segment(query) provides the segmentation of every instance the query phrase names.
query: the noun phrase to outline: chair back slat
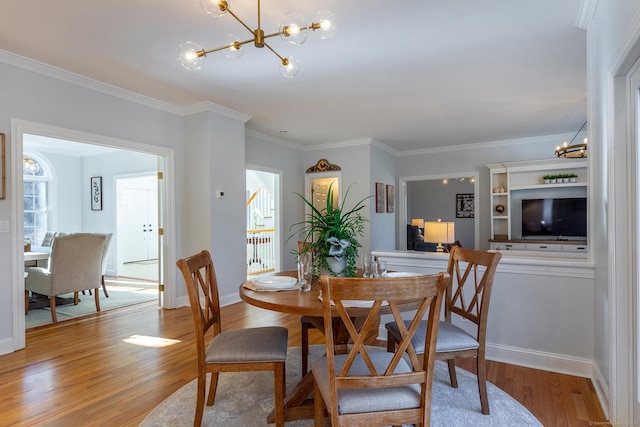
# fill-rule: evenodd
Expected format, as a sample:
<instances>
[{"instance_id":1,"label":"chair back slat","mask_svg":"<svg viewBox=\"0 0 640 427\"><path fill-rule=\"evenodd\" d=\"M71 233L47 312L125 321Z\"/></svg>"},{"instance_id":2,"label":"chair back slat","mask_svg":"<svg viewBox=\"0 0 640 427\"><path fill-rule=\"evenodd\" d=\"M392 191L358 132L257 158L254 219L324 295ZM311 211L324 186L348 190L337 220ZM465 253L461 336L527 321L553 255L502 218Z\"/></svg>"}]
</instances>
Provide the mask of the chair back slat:
<instances>
[{"instance_id":1,"label":"chair back slat","mask_svg":"<svg viewBox=\"0 0 640 427\"><path fill-rule=\"evenodd\" d=\"M451 281L448 285L445 300L445 318L450 322L452 312L463 317L479 326L483 321L486 325L486 316L488 312L491 290L496 269L502 254L497 252L478 251L460 247L453 247L449 257L448 270Z\"/></svg>"},{"instance_id":2,"label":"chair back slat","mask_svg":"<svg viewBox=\"0 0 640 427\"><path fill-rule=\"evenodd\" d=\"M205 250L195 255L182 259L178 260L176 264L182 273L189 297L190 304L198 346L198 355L204 357L204 348L205 344L204 337L209 329L213 328L214 336L221 332L220 311L220 307L215 270L211 256L208 251Z\"/></svg>"},{"instance_id":3,"label":"chair back slat","mask_svg":"<svg viewBox=\"0 0 640 427\"><path fill-rule=\"evenodd\" d=\"M395 278L342 278L323 276L321 278L325 333L327 337L333 336L333 317L337 312L345 326L352 343L342 367L338 373L332 375L335 371L335 349L331 339L327 340L327 360L331 398L337 405L337 390L341 388L378 388L395 387L411 384L420 384L424 394L428 388L430 394L433 375L433 367L438 323L444 292L449 279L448 272L432 275ZM365 344L368 331L378 319L380 314L390 313L399 321L403 338L399 345L400 350L393 355L384 370L376 369L368 348ZM426 349L420 361L411 342L424 315L427 314L430 327L426 328ZM409 353L412 361L409 372L395 372L405 351ZM405 309L416 310L408 330L402 322L401 311ZM368 375L360 371L349 376L356 360L360 360L368 369ZM357 327L354 319L364 318L364 322L359 322Z\"/></svg>"}]
</instances>

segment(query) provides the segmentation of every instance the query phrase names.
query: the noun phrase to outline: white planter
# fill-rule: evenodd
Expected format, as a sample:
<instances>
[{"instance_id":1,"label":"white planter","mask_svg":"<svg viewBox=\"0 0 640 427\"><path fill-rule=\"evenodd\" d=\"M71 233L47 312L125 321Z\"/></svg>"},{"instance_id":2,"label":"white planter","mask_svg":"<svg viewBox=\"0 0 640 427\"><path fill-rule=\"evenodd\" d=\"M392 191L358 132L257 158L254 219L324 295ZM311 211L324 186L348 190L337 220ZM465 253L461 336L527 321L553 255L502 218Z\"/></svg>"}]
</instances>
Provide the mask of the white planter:
<instances>
[{"instance_id":1,"label":"white planter","mask_svg":"<svg viewBox=\"0 0 640 427\"><path fill-rule=\"evenodd\" d=\"M340 261L333 257L327 257L326 261L331 271L336 275L341 276L346 267L346 259L343 259Z\"/></svg>"},{"instance_id":2,"label":"white planter","mask_svg":"<svg viewBox=\"0 0 640 427\"><path fill-rule=\"evenodd\" d=\"M550 183L553 184L557 183L556 182L556 179L554 178L555 179L550 179Z\"/></svg>"},{"instance_id":3,"label":"white planter","mask_svg":"<svg viewBox=\"0 0 640 427\"><path fill-rule=\"evenodd\" d=\"M544 183L547 184L551 183L550 182L550 180L548 179L544 179Z\"/></svg>"},{"instance_id":4,"label":"white planter","mask_svg":"<svg viewBox=\"0 0 640 427\"><path fill-rule=\"evenodd\" d=\"M569 178L563 178L562 181L564 183L569 183Z\"/></svg>"},{"instance_id":5,"label":"white planter","mask_svg":"<svg viewBox=\"0 0 640 427\"><path fill-rule=\"evenodd\" d=\"M577 181L578 180L574 177L570 178L569 177L569 181L572 183L576 183Z\"/></svg>"}]
</instances>

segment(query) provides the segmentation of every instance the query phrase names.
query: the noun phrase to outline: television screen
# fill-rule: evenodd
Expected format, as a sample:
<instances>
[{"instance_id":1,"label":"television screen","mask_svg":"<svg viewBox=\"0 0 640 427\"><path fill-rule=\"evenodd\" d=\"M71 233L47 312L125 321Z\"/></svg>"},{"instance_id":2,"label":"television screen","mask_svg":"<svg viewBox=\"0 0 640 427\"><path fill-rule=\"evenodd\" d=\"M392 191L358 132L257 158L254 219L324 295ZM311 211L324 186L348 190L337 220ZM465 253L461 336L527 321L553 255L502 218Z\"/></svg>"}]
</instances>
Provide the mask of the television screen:
<instances>
[{"instance_id":1,"label":"television screen","mask_svg":"<svg viewBox=\"0 0 640 427\"><path fill-rule=\"evenodd\" d=\"M526 199L522 200L522 237L533 236L542 236L559 237L563 236L572 237L587 237L587 207L586 198L573 198L553 199L549 198L547 199Z\"/></svg>"}]
</instances>

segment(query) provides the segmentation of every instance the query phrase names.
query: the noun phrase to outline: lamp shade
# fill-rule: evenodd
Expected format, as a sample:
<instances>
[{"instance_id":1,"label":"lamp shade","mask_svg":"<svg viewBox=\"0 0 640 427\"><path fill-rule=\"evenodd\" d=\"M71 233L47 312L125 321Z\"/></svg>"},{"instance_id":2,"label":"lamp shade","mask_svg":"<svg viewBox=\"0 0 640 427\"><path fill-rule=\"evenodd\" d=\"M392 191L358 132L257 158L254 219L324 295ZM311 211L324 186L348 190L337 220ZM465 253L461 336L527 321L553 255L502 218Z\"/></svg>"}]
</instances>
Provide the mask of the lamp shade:
<instances>
[{"instance_id":1,"label":"lamp shade","mask_svg":"<svg viewBox=\"0 0 640 427\"><path fill-rule=\"evenodd\" d=\"M412 226L416 226L421 229L423 229L425 225L425 223L424 219L421 219L415 218L411 220L411 224Z\"/></svg>"},{"instance_id":2,"label":"lamp shade","mask_svg":"<svg viewBox=\"0 0 640 427\"><path fill-rule=\"evenodd\" d=\"M442 243L449 243L455 241L454 222L444 222L439 221L429 221L425 222L425 233L424 241L426 242L438 244L438 252L442 252Z\"/></svg>"}]
</instances>

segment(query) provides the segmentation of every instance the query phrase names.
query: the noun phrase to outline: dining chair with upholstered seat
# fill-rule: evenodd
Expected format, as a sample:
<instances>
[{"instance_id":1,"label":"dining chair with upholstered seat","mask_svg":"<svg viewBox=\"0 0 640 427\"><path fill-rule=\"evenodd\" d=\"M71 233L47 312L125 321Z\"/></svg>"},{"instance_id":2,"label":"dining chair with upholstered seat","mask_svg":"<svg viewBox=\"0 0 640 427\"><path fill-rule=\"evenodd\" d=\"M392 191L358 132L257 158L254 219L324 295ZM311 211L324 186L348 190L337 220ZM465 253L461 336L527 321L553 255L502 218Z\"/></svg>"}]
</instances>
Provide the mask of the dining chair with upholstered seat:
<instances>
[{"instance_id":1,"label":"dining chair with upholstered seat","mask_svg":"<svg viewBox=\"0 0 640 427\"><path fill-rule=\"evenodd\" d=\"M481 251L454 246L451 250L448 263L448 272L450 276L450 282L447 287L444 305L445 316L440 324L436 349L436 359L447 360L451 385L454 389L458 387L454 358L476 358L476 363L479 393L482 413L488 415L490 411L487 394L486 381L485 352L486 331L490 300L495 272L502 255L498 252ZM401 337L397 321L387 323L387 351L394 352ZM452 322L454 313L476 325L476 334L472 335ZM423 351L424 341L420 340L421 334L417 333L413 343L418 352ZM425 329L427 323L423 321L419 328Z\"/></svg>"},{"instance_id":2,"label":"dining chair with upholstered seat","mask_svg":"<svg viewBox=\"0 0 640 427\"><path fill-rule=\"evenodd\" d=\"M321 279L325 335L329 337L333 336L332 310L336 310L349 333L352 344L347 354L336 354L332 338L326 340L326 356L312 362L311 367L314 379L315 427L323 426L325 409L329 412L332 426L350 425L367 426L380 426L410 424L430 426L431 403L435 356L435 345L443 296L449 278L447 272L438 274L397 278L340 278L323 275ZM401 339L396 353L377 351L365 345L369 328L377 322L382 309L390 311L394 319L401 323ZM425 350L419 359L411 341L425 314L427 318L427 327L421 330ZM415 309L413 320L406 329L402 323L401 310ZM405 351L411 363L404 359Z\"/></svg>"},{"instance_id":3,"label":"dining chair with upholstered seat","mask_svg":"<svg viewBox=\"0 0 640 427\"><path fill-rule=\"evenodd\" d=\"M284 426L285 366L287 352L288 330L283 327L264 327L222 331L221 326L220 306L216 276L212 258L208 251L204 250L197 254L177 261L177 265L182 273L188 293L195 330L198 366L196 411L193 426L200 426L202 422L206 390L206 374L212 373L207 401L207 406L213 406L215 398L219 373L224 372L274 371L274 386L275 424L280 427ZM205 344L205 336L210 329L214 332L209 344Z\"/></svg>"},{"instance_id":4,"label":"dining chair with upholstered seat","mask_svg":"<svg viewBox=\"0 0 640 427\"><path fill-rule=\"evenodd\" d=\"M25 312L28 312L28 293L32 292L49 297L52 321L57 322L56 309L56 296L70 293L74 294L75 304L78 303L78 292L91 289L95 290L95 299L96 311L100 311L98 288L100 283L102 255L104 248L105 236L100 234L84 233L75 233L69 235L59 236L54 239L48 268L36 267L30 267L25 282Z\"/></svg>"}]
</instances>

